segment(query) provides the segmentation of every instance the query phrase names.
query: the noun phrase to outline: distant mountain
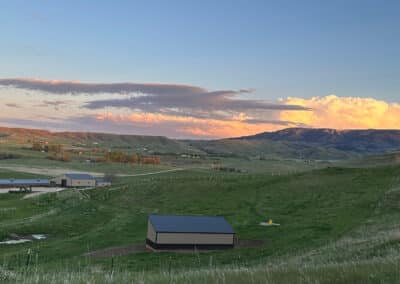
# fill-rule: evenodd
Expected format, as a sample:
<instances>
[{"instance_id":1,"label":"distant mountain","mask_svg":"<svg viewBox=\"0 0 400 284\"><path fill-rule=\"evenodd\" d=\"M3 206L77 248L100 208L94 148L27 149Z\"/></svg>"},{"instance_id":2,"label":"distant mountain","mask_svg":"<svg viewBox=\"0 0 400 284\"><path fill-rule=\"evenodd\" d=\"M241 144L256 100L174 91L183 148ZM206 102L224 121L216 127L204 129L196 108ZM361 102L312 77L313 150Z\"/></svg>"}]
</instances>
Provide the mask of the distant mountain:
<instances>
[{"instance_id":1,"label":"distant mountain","mask_svg":"<svg viewBox=\"0 0 400 284\"><path fill-rule=\"evenodd\" d=\"M69 145L73 147L95 147L140 153L155 154L191 154L205 156L219 156L270 159L268 158L331 160L341 160L391 152L400 150L400 130L348 130L342 131L331 129L290 128L274 132L266 132L250 136L213 140L180 140L159 136L123 135L96 133L74 132L53 132L29 129L0 127L0 144L7 144L29 146L35 141L44 141Z\"/></svg>"},{"instance_id":2,"label":"distant mountain","mask_svg":"<svg viewBox=\"0 0 400 284\"><path fill-rule=\"evenodd\" d=\"M277 142L284 142L308 145L309 146L316 146L328 149L335 149L339 151L349 152L353 152L361 154L369 154L382 153L390 151L400 151L400 130L346 130L324 129L292 128L286 129L274 132L266 132L250 136L241 137L235 139L248 141L267 140Z\"/></svg>"}]
</instances>

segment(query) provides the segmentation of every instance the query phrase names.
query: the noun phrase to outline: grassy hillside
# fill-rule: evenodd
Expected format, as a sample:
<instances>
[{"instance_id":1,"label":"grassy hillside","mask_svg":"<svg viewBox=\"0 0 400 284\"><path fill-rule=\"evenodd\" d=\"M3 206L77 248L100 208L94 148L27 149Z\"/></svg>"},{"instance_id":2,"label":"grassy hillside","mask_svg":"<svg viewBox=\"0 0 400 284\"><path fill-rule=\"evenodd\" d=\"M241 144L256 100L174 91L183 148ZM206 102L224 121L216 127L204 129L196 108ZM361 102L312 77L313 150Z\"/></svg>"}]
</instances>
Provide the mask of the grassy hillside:
<instances>
[{"instance_id":1,"label":"grassy hillside","mask_svg":"<svg viewBox=\"0 0 400 284\"><path fill-rule=\"evenodd\" d=\"M130 152L151 154L154 153L174 153L178 154L183 153L198 154L202 154L202 152L180 141L159 136L122 135L107 134L101 133L59 132L51 132L42 130L15 128L8 128L0 127L0 145L20 145L30 147L33 141L46 141L50 143L58 143L85 149L90 148L99 148L115 150L122 150Z\"/></svg>"},{"instance_id":2,"label":"grassy hillside","mask_svg":"<svg viewBox=\"0 0 400 284\"><path fill-rule=\"evenodd\" d=\"M111 188L81 192L72 190L21 200L20 196L7 194L0 195L0 240L13 232L20 235L38 233L50 234L48 240L14 246L0 246L0 257L2 261L0 277L10 282L21 282L22 278L29 282L46 282L53 278L58 284L70 278L70 283L104 282L113 283L124 283L143 280L150 283L164 283L169 281L175 283L202 283L206 282L235 283L247 282L264 283L268 280L275 283L301 282L306 283L328 279L332 283L358 279L373 282L385 275L390 282L398 277L399 240L397 229L400 221L400 167L391 166L371 169L328 168L283 176L210 172L206 170L191 170L145 177L123 177ZM143 243L146 233L146 216L150 213L225 215L242 240L265 240L261 247L248 248L244 247L226 251L189 254L143 252L121 257L95 258L84 256L86 252L117 246ZM257 224L271 217L282 226L270 228L262 227Z\"/></svg>"},{"instance_id":3,"label":"grassy hillside","mask_svg":"<svg viewBox=\"0 0 400 284\"><path fill-rule=\"evenodd\" d=\"M216 140L179 140L156 136L124 135L119 135L99 133L51 132L40 130L9 128L0 128L0 146L17 146L27 148L31 147L34 141L39 141L62 144L71 149L86 151L94 148L115 151L122 151L130 153L170 155L195 155L201 157L209 156L251 158L259 157L270 159L296 159L319 160L342 160L361 157L368 154L380 154L400 149L400 132L393 130L362 130L340 131L329 129L312 129L294 128L268 133L263 133L246 137Z\"/></svg>"},{"instance_id":4,"label":"grassy hillside","mask_svg":"<svg viewBox=\"0 0 400 284\"><path fill-rule=\"evenodd\" d=\"M378 155L367 155L357 159L353 159L342 161L341 161L340 165L348 167L375 167L380 166L395 165L399 165L400 163L400 152L392 152L394 153L390 153Z\"/></svg>"},{"instance_id":5,"label":"grassy hillside","mask_svg":"<svg viewBox=\"0 0 400 284\"><path fill-rule=\"evenodd\" d=\"M316 160L342 160L357 157L356 153L342 151L332 148L312 145L308 145L305 143L299 143L274 141L267 139L221 139L223 140L205 141L200 140L194 141L186 141L189 145L194 147L209 155L232 157L258 157L270 159L275 158L313 159Z\"/></svg>"}]
</instances>

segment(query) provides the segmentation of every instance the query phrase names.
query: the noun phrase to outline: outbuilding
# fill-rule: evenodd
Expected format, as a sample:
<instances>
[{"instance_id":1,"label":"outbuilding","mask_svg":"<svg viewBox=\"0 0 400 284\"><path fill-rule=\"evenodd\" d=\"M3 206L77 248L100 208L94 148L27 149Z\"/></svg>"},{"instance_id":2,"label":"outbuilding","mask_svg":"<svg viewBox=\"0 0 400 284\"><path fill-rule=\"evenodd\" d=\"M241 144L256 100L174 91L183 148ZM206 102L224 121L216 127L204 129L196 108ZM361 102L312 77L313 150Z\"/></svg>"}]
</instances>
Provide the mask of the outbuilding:
<instances>
[{"instance_id":1,"label":"outbuilding","mask_svg":"<svg viewBox=\"0 0 400 284\"><path fill-rule=\"evenodd\" d=\"M226 249L234 247L235 233L230 224L221 216L199 216L177 215L159 215L151 214L148 219L148 228L146 242L147 246L153 249Z\"/></svg>"},{"instance_id":2,"label":"outbuilding","mask_svg":"<svg viewBox=\"0 0 400 284\"><path fill-rule=\"evenodd\" d=\"M94 177L92 175L79 173L68 173L70 174L65 174L61 176L57 177L52 180L52 184L63 187L95 187L96 185L96 181Z\"/></svg>"}]
</instances>

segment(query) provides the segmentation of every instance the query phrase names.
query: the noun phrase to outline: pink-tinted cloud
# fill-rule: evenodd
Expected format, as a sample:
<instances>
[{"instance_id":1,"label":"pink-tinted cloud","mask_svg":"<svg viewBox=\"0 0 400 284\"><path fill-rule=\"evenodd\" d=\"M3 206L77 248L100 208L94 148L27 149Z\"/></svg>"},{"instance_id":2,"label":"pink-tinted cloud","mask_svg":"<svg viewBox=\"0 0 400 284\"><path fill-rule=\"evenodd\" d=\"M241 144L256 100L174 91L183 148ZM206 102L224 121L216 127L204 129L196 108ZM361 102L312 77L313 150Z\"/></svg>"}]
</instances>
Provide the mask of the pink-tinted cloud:
<instances>
[{"instance_id":1,"label":"pink-tinted cloud","mask_svg":"<svg viewBox=\"0 0 400 284\"><path fill-rule=\"evenodd\" d=\"M107 113L96 116L96 120L100 122L113 123L116 125L130 125L133 127L152 127L156 129L168 127L172 133L173 131L177 137L221 138L226 137L240 136L259 133L268 130L275 130L283 128L282 124L275 121L263 121L255 123L250 122L244 117L233 117L229 120L223 120L202 118L146 113L133 113L129 115L116 115L111 113ZM299 126L297 125L288 123L284 123L286 127L289 126Z\"/></svg>"}]
</instances>

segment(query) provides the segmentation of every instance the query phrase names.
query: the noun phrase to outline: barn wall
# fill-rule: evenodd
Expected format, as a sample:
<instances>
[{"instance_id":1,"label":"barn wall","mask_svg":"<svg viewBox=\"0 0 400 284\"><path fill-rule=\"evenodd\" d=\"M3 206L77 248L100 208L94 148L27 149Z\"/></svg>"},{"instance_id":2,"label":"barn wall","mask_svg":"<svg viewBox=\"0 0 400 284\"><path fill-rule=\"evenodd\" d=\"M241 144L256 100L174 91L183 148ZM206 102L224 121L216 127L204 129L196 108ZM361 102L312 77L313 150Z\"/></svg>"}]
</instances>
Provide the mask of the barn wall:
<instances>
[{"instance_id":1,"label":"barn wall","mask_svg":"<svg viewBox=\"0 0 400 284\"><path fill-rule=\"evenodd\" d=\"M94 179L86 180L82 180L68 179L67 182L68 186L75 187L93 187L97 184L96 183Z\"/></svg>"},{"instance_id":2,"label":"barn wall","mask_svg":"<svg viewBox=\"0 0 400 284\"><path fill-rule=\"evenodd\" d=\"M58 185L62 185L61 184L62 179L65 179L69 180L65 177L67 176L59 176L57 177L52 179L51 181L55 182L57 186Z\"/></svg>"},{"instance_id":3,"label":"barn wall","mask_svg":"<svg viewBox=\"0 0 400 284\"><path fill-rule=\"evenodd\" d=\"M185 233L158 233L157 238L157 244L197 244L220 245L232 245L234 242L234 234L207 234Z\"/></svg>"},{"instance_id":4,"label":"barn wall","mask_svg":"<svg viewBox=\"0 0 400 284\"><path fill-rule=\"evenodd\" d=\"M96 186L101 187L111 186L111 182L107 182L103 181L101 182L96 182Z\"/></svg>"},{"instance_id":5,"label":"barn wall","mask_svg":"<svg viewBox=\"0 0 400 284\"><path fill-rule=\"evenodd\" d=\"M156 233L153 226L149 220L148 222L147 239L151 240L152 242L156 242Z\"/></svg>"}]
</instances>

